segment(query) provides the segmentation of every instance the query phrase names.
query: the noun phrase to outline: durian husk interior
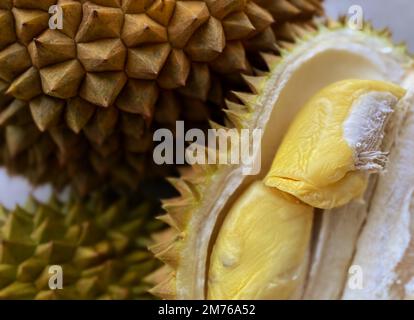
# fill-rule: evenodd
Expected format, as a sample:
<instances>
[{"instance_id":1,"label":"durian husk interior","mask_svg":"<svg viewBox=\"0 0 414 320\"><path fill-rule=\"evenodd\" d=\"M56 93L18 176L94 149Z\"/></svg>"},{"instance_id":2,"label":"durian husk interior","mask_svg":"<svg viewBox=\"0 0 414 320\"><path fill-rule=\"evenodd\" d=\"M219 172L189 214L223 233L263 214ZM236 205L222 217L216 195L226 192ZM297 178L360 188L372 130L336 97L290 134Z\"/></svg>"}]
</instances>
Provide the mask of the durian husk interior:
<instances>
[{"instance_id":1,"label":"durian husk interior","mask_svg":"<svg viewBox=\"0 0 414 320\"><path fill-rule=\"evenodd\" d=\"M172 182L181 193L181 197L173 200L167 200L164 205L167 214L161 218L170 224L176 233L170 240L153 248L157 256L167 264L162 269L165 274L164 281L152 289L153 293L168 299L206 299L208 290L209 257L222 221L234 202L253 181L262 180L269 169L283 136L301 106L318 91L332 83L346 79L363 79L389 81L409 89L413 85L407 80L413 65L404 45L394 45L387 30L376 31L366 24L362 30L353 30L340 23L329 22L325 25L320 25L316 32L298 32L296 44L283 46L281 57L263 55L269 70L256 77L244 77L252 90L251 94L233 93L238 99L229 103L228 118L234 128L261 128L263 133L260 162L261 170L260 175L248 176L242 174L243 165L198 165L180 180ZM343 297L349 268L356 252L369 251L372 245L377 251L377 261L393 255L392 248L383 252L376 242L365 240L365 244L357 244L362 225L368 214L375 214L368 210L376 184L373 177L364 201L353 201L347 206L316 214L313 240L303 261L305 277L292 298L315 298L338 299ZM364 274L372 272L377 276L382 274L372 265L365 264ZM359 290L355 294L372 298L379 297L372 291ZM402 147L394 132L389 138L395 148ZM409 224L400 224L406 238L410 238ZM382 213L392 220L393 207L388 206ZM410 121L399 118L395 130L403 127ZM403 272L405 279L412 277L412 266ZM413 104L412 97L408 96L407 109ZM393 274L390 283L398 283L398 278ZM402 210L409 221L409 210ZM405 298L400 284L400 298ZM378 282L372 277L370 286ZM372 237L374 230L366 231ZM397 198L402 204L401 193ZM403 183L409 183L408 175ZM403 250L405 259L409 253ZM389 268L389 275L394 271ZM378 198L384 195L378 193Z\"/></svg>"},{"instance_id":2,"label":"durian husk interior","mask_svg":"<svg viewBox=\"0 0 414 320\"><path fill-rule=\"evenodd\" d=\"M160 127L174 130L176 119L185 120L187 126L206 127L208 119L222 120L223 92L227 87L240 86L239 73L252 74L254 57L259 52L278 52L277 40L291 41L291 28L312 25L312 18L323 12L320 0L282 0L278 1L220 0L181 1L175 0L139 0L135 1L105 0L86 1L82 0L12 1L0 1L0 98L0 163L8 168L10 172L25 175L35 184L51 182L58 186L73 183L82 194L94 188L104 180L134 188L144 176L165 176L168 171L152 165L153 131ZM59 4L63 14L63 30L49 29L49 6ZM24 100L25 105L18 108L12 99Z\"/></svg>"},{"instance_id":3,"label":"durian husk interior","mask_svg":"<svg viewBox=\"0 0 414 320\"><path fill-rule=\"evenodd\" d=\"M60 200L54 195L49 202L43 203L31 198L25 206L10 210L0 207L0 300L9 299L17 300L24 299L71 299L107 299L114 300L137 299L149 299L154 298L147 292L150 287L151 278L146 278L160 265L146 249L153 241L150 235L162 237L163 224L151 219L157 206L149 200L140 198L136 195L132 198L105 190L97 192L85 199ZM55 268L60 267L60 271Z\"/></svg>"}]
</instances>

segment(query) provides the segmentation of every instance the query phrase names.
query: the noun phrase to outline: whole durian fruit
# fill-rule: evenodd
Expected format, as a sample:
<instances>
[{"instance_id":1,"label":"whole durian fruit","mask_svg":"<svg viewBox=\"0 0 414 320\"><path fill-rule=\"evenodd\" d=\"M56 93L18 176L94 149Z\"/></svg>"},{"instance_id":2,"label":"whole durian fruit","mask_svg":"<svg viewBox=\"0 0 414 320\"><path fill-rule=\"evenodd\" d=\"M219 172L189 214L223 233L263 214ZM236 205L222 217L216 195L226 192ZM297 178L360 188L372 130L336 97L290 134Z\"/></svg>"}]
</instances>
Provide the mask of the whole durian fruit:
<instances>
[{"instance_id":1,"label":"whole durian fruit","mask_svg":"<svg viewBox=\"0 0 414 320\"><path fill-rule=\"evenodd\" d=\"M161 231L162 224L149 220L153 214L155 207L149 200L132 201L122 196L115 196L106 192L93 193L88 199L79 200L61 201L54 198L47 203L40 203L32 198L25 207L18 207L13 210L0 209L0 299L147 299L152 297L147 292L149 285L145 279L159 264L146 249L151 242L150 233ZM62 267L63 288L53 289L49 287L51 265Z\"/></svg>"},{"instance_id":2,"label":"whole durian fruit","mask_svg":"<svg viewBox=\"0 0 414 320\"><path fill-rule=\"evenodd\" d=\"M165 299L412 299L414 278L413 211L414 172L412 161L414 154L414 61L403 46L392 43L388 30L376 31L367 23L360 29L349 23L327 21L312 32L297 28L295 44L284 44L281 57L265 54L268 70L259 76L244 78L252 90L248 92L234 92L228 111L228 127L214 125L223 130L216 135L230 137L230 130L262 130L260 141L250 140L251 158L257 165L245 160L230 164L198 164L173 183L182 196L164 201L165 215L159 218L171 226L171 238L150 248L165 265L162 269L163 279L151 292ZM196 157L210 156L213 150L198 148ZM258 175L252 173L252 168L260 168ZM229 158L233 145L228 145ZM262 148L254 148L254 142Z\"/></svg>"},{"instance_id":3,"label":"whole durian fruit","mask_svg":"<svg viewBox=\"0 0 414 320\"><path fill-rule=\"evenodd\" d=\"M223 88L227 87L226 83L237 82L238 77L232 76L241 72L251 74L253 70L248 57L262 51L278 52L277 40L289 40L295 25L312 25L311 18L322 12L320 0L280 0L276 1L220 0L185 1L173 0L99 0L89 1L71 0L23 1L1 0L0 5L0 122L2 133L1 141L3 152L1 162L13 172L28 174L34 184L51 181L58 185L68 181L76 181L82 191L100 183L99 176L125 182L130 186L138 183L139 178L155 171L151 169L152 131L158 127L173 127L176 119L187 119L187 125L199 125L215 114L213 105L223 105ZM57 4L63 11L63 30L49 30L49 7ZM27 152L38 154L41 159L31 160L32 173L27 172ZM59 177L49 174L43 167L50 167L60 171Z\"/></svg>"}]
</instances>

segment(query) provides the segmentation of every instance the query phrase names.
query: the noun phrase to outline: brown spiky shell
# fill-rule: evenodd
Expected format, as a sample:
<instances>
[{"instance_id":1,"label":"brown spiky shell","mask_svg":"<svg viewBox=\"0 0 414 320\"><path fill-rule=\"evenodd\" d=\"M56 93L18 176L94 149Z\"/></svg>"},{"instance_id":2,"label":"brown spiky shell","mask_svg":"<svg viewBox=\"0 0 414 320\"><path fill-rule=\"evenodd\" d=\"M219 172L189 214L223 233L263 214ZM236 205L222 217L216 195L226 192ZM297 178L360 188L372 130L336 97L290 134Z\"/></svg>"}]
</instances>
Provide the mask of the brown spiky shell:
<instances>
[{"instance_id":1,"label":"brown spiky shell","mask_svg":"<svg viewBox=\"0 0 414 320\"><path fill-rule=\"evenodd\" d=\"M252 73L253 69L248 59L249 55L261 51L277 52L276 38L289 40L291 32L290 22L303 25L321 11L320 0L282 0L278 1L218 0L189 1L167 0L98 0L90 1L68 0L0 0L0 122L2 133L0 141L7 150L1 162L16 172L27 174L28 158L24 153L40 153L40 165L51 170L47 173L36 165L29 176L34 183L50 181L60 184L63 179L80 181L81 190L98 183L96 176L114 175L129 180L129 185L137 183L143 171L152 172L147 163L148 154L152 149L152 131L159 126L170 127L178 118L199 125L214 113L212 104L221 106L223 86L236 73ZM58 4L63 11L63 30L49 30L49 7ZM59 179L50 172L60 171Z\"/></svg>"}]
</instances>

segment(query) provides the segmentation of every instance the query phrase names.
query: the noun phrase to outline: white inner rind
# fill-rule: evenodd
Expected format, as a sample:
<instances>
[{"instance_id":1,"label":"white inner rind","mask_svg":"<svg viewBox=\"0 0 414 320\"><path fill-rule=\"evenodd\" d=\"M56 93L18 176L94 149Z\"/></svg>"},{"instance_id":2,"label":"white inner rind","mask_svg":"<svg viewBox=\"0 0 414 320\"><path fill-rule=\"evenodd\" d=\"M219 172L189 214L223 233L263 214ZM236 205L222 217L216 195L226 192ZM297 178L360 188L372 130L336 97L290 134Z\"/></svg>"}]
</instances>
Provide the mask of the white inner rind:
<instances>
[{"instance_id":1,"label":"white inner rind","mask_svg":"<svg viewBox=\"0 0 414 320\"><path fill-rule=\"evenodd\" d=\"M414 276L414 267L410 258L414 253L410 247L413 240L414 213L413 209L414 189L414 168L413 164L414 154L414 92L409 92L399 103L403 109L409 108L406 117L390 153L390 157L386 172L378 178L378 181L365 224L357 243L356 252L352 265L360 266L362 271L362 288L354 289L345 284L343 298L348 299L405 299L412 293L403 286ZM407 259L408 263L404 263Z\"/></svg>"},{"instance_id":2,"label":"white inner rind","mask_svg":"<svg viewBox=\"0 0 414 320\"><path fill-rule=\"evenodd\" d=\"M387 153L380 150L386 125L399 99L392 94L387 92L380 92L374 91L362 95L353 103L350 113L343 126L344 138L354 152L355 164L356 169L374 172L384 169L387 161Z\"/></svg>"}]
</instances>

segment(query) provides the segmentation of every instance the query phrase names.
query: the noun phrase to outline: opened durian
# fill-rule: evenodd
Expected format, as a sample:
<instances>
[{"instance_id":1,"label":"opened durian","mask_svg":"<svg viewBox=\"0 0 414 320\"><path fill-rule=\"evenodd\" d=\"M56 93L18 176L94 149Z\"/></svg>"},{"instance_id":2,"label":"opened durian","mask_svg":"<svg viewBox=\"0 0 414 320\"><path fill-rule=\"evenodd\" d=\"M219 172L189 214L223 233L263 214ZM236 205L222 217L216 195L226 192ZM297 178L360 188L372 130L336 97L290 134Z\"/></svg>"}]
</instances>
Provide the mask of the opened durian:
<instances>
[{"instance_id":1,"label":"opened durian","mask_svg":"<svg viewBox=\"0 0 414 320\"><path fill-rule=\"evenodd\" d=\"M153 216L154 206L149 200L138 202L106 192L96 193L88 199L63 202L54 197L49 203L40 203L32 198L25 207L18 207L12 211L0 209L0 299L147 299L152 297L146 292L150 286L148 277L159 264L147 250L147 246L152 242L150 234L156 232L161 233L162 224L149 220ZM61 271L54 271L57 266Z\"/></svg>"},{"instance_id":2,"label":"opened durian","mask_svg":"<svg viewBox=\"0 0 414 320\"><path fill-rule=\"evenodd\" d=\"M311 17L322 12L320 0L282 0L278 1L222 0L183 1L173 0L138 0L86 1L76 0L20 1L2 0L0 4L0 101L2 163L13 172L28 175L35 184L51 180L58 186L72 180L82 192L100 183L99 177L127 183L130 188L142 177L157 171L151 168L152 131L158 127L173 127L177 118L185 119L189 126L194 123L201 127L216 109L213 105L221 105L223 87L238 73L253 73L247 55L265 51L277 52L276 37L288 41L294 25L312 25ZM61 8L63 29L49 29L49 18L55 23L59 19L48 12L53 4ZM51 175L45 167L60 170L60 176ZM50 10L54 15L60 11Z\"/></svg>"},{"instance_id":3,"label":"opened durian","mask_svg":"<svg viewBox=\"0 0 414 320\"><path fill-rule=\"evenodd\" d=\"M261 148L252 148L254 161L259 164L260 174L246 175L251 169L251 163L229 164L197 164L175 184L182 197L165 201L166 215L159 218L170 224L174 233L171 239L152 248L158 258L165 262L163 269L165 277L151 292L163 298L178 299L406 299L414 297L413 230L414 213L413 209L414 171L411 164L414 153L414 64L404 46L393 45L386 30L378 32L366 24L361 31L340 23L329 22L314 32L299 31L294 45L286 45L280 57L264 55L269 70L256 77L244 77L253 93L234 92L228 104L228 128L218 126L225 132L232 127L239 129L262 129ZM352 285L353 270L359 270L360 283Z\"/></svg>"}]
</instances>

